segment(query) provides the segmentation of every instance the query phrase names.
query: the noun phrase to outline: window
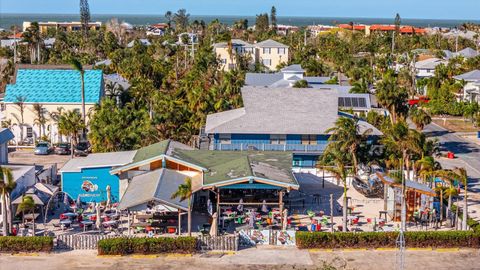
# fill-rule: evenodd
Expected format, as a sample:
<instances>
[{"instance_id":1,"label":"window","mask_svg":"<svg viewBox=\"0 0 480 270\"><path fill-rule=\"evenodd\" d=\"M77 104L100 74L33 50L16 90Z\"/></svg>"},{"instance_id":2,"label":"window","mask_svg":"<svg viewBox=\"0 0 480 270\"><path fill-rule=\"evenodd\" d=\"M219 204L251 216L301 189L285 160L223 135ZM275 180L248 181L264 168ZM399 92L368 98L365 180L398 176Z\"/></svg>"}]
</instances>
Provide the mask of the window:
<instances>
[{"instance_id":1,"label":"window","mask_svg":"<svg viewBox=\"0 0 480 270\"><path fill-rule=\"evenodd\" d=\"M245 48L245 52L249 53L253 53L253 48Z\"/></svg>"},{"instance_id":2,"label":"window","mask_svg":"<svg viewBox=\"0 0 480 270\"><path fill-rule=\"evenodd\" d=\"M271 48L263 48L263 54L271 54Z\"/></svg>"},{"instance_id":3,"label":"window","mask_svg":"<svg viewBox=\"0 0 480 270\"><path fill-rule=\"evenodd\" d=\"M32 138L33 136L33 128L31 127L27 127L26 131L27 130L26 134L27 132L27 138Z\"/></svg>"},{"instance_id":4,"label":"window","mask_svg":"<svg viewBox=\"0 0 480 270\"><path fill-rule=\"evenodd\" d=\"M267 66L271 66L271 59L262 59L262 61L263 65Z\"/></svg>"},{"instance_id":5,"label":"window","mask_svg":"<svg viewBox=\"0 0 480 270\"><path fill-rule=\"evenodd\" d=\"M277 53L280 54L285 54L286 52L286 48L278 48L278 49Z\"/></svg>"},{"instance_id":6,"label":"window","mask_svg":"<svg viewBox=\"0 0 480 270\"><path fill-rule=\"evenodd\" d=\"M224 144L231 144L231 134L219 134L219 143Z\"/></svg>"},{"instance_id":7,"label":"window","mask_svg":"<svg viewBox=\"0 0 480 270\"><path fill-rule=\"evenodd\" d=\"M286 141L286 135L271 134L270 137L270 144L280 145L284 145Z\"/></svg>"},{"instance_id":8,"label":"window","mask_svg":"<svg viewBox=\"0 0 480 270\"><path fill-rule=\"evenodd\" d=\"M317 143L317 136L315 135L302 135L301 140L302 145L316 145Z\"/></svg>"},{"instance_id":9,"label":"window","mask_svg":"<svg viewBox=\"0 0 480 270\"><path fill-rule=\"evenodd\" d=\"M224 64L226 64L227 63L227 59L221 59L221 63Z\"/></svg>"}]
</instances>

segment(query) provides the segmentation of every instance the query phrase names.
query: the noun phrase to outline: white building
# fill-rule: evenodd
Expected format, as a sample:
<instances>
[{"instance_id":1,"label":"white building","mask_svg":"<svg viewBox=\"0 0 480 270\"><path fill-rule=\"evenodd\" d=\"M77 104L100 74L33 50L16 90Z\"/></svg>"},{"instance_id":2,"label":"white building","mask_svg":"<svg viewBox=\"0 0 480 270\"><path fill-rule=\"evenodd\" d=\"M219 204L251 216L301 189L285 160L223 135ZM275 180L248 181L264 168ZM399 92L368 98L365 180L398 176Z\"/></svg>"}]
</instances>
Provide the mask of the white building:
<instances>
[{"instance_id":1,"label":"white building","mask_svg":"<svg viewBox=\"0 0 480 270\"><path fill-rule=\"evenodd\" d=\"M480 103L480 70L475 70L456 76L454 76L454 79L461 81L465 81L466 83L463 88L463 99L466 101L475 102Z\"/></svg>"},{"instance_id":2,"label":"white building","mask_svg":"<svg viewBox=\"0 0 480 270\"><path fill-rule=\"evenodd\" d=\"M435 69L438 65L442 64L446 65L448 62L444 60L437 58L430 58L425 60L419 61L415 63L416 76L422 78L429 78L434 76Z\"/></svg>"}]
</instances>

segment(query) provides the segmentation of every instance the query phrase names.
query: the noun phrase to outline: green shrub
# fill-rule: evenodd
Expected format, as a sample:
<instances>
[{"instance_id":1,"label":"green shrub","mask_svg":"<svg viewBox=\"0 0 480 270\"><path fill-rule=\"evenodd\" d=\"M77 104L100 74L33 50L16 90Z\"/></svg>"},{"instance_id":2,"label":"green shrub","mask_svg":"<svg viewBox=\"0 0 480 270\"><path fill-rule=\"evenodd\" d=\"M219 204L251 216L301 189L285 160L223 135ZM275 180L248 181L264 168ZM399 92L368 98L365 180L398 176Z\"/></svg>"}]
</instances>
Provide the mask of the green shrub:
<instances>
[{"instance_id":1,"label":"green shrub","mask_svg":"<svg viewBox=\"0 0 480 270\"><path fill-rule=\"evenodd\" d=\"M296 232L296 243L297 247L302 249L309 248L367 248L390 247L395 247L398 234L398 232L363 232L359 233L347 232L339 232L335 233L323 232ZM470 231L441 231L419 232L406 232L405 237L406 247L425 247L442 248L459 247L480 248L480 234Z\"/></svg>"},{"instance_id":2,"label":"green shrub","mask_svg":"<svg viewBox=\"0 0 480 270\"><path fill-rule=\"evenodd\" d=\"M51 252L53 249L53 238L51 237L40 236L30 237L6 236L0 236L0 252Z\"/></svg>"},{"instance_id":3,"label":"green shrub","mask_svg":"<svg viewBox=\"0 0 480 270\"><path fill-rule=\"evenodd\" d=\"M194 237L179 237L175 238L171 237L162 237L158 238L113 238L101 240L98 243L98 255L117 255L140 254L149 254L172 253L193 253L196 251L197 239Z\"/></svg>"}]
</instances>

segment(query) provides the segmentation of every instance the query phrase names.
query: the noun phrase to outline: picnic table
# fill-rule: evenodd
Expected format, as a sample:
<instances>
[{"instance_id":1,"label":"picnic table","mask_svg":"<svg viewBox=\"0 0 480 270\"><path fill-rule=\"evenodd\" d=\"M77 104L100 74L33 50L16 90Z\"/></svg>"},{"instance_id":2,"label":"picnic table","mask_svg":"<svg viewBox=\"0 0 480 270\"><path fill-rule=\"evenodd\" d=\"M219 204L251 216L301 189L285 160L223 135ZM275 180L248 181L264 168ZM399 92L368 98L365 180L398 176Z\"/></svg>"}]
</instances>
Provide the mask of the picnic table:
<instances>
[{"instance_id":1,"label":"picnic table","mask_svg":"<svg viewBox=\"0 0 480 270\"><path fill-rule=\"evenodd\" d=\"M89 220L85 220L80 222L83 226L83 229L85 232L87 227L92 227L94 223L94 222Z\"/></svg>"}]
</instances>

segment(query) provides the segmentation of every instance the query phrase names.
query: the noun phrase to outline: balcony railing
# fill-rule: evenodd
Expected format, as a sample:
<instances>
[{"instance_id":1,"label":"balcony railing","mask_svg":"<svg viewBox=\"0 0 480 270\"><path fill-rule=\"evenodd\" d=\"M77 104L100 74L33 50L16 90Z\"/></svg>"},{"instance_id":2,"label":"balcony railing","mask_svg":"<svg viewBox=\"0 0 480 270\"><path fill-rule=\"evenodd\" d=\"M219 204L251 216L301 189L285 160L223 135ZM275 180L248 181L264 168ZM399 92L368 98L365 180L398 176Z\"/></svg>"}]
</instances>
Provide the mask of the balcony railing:
<instances>
[{"instance_id":1,"label":"balcony railing","mask_svg":"<svg viewBox=\"0 0 480 270\"><path fill-rule=\"evenodd\" d=\"M284 151L307 152L323 152L325 149L328 143L324 143L313 145L291 144L262 144L248 143L232 144L228 144L214 143L211 150L234 151L245 151L249 150L256 151Z\"/></svg>"}]
</instances>

